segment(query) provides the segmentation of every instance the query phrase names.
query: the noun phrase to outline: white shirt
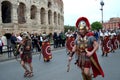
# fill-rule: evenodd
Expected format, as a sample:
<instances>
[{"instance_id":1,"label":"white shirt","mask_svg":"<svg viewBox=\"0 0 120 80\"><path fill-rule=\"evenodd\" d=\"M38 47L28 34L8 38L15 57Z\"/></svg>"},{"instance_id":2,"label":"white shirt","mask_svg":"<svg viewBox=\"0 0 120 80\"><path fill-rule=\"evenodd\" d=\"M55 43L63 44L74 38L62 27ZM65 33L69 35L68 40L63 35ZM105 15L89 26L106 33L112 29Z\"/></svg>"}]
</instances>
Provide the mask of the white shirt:
<instances>
[{"instance_id":1,"label":"white shirt","mask_svg":"<svg viewBox=\"0 0 120 80\"><path fill-rule=\"evenodd\" d=\"M0 46L2 46L2 40L0 38Z\"/></svg>"},{"instance_id":2,"label":"white shirt","mask_svg":"<svg viewBox=\"0 0 120 80\"><path fill-rule=\"evenodd\" d=\"M22 37L20 36L17 37L18 41L22 41Z\"/></svg>"}]
</instances>

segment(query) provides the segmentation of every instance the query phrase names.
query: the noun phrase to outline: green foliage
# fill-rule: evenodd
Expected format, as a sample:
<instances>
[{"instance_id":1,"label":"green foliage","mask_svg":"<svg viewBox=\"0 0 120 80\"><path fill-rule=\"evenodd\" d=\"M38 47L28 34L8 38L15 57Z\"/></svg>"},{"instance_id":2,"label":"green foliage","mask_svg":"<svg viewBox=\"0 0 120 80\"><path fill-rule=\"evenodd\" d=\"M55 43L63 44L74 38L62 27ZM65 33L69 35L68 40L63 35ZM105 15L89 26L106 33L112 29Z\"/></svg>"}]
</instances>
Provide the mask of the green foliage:
<instances>
[{"instance_id":1,"label":"green foliage","mask_svg":"<svg viewBox=\"0 0 120 80\"><path fill-rule=\"evenodd\" d=\"M64 32L67 32L68 30L75 31L76 29L76 27L74 26L65 25L64 28Z\"/></svg>"},{"instance_id":2,"label":"green foliage","mask_svg":"<svg viewBox=\"0 0 120 80\"><path fill-rule=\"evenodd\" d=\"M101 23L97 21L95 23L94 21L91 25L91 30L98 30L103 28Z\"/></svg>"}]
</instances>

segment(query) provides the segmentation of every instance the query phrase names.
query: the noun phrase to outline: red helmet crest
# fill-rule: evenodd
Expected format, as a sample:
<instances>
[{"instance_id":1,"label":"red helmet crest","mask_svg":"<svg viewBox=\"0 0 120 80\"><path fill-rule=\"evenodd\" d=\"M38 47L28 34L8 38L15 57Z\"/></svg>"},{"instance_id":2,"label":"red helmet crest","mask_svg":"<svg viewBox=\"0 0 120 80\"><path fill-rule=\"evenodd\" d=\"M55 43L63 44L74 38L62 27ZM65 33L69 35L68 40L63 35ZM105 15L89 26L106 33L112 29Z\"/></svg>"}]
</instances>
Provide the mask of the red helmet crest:
<instances>
[{"instance_id":1,"label":"red helmet crest","mask_svg":"<svg viewBox=\"0 0 120 80\"><path fill-rule=\"evenodd\" d=\"M81 17L77 19L79 20L76 21L76 28L81 28L79 29L83 28L87 28L89 31L90 27L90 24L87 18L85 17Z\"/></svg>"}]
</instances>

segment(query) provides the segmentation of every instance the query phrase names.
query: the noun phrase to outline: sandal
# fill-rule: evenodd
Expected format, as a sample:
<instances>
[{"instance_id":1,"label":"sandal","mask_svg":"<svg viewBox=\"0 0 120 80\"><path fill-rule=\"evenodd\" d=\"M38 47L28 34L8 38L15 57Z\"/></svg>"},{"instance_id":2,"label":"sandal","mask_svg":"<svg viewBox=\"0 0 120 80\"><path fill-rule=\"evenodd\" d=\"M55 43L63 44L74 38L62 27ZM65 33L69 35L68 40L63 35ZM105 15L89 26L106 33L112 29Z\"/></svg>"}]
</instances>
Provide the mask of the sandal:
<instances>
[{"instance_id":1,"label":"sandal","mask_svg":"<svg viewBox=\"0 0 120 80\"><path fill-rule=\"evenodd\" d=\"M30 70L26 70L24 74L24 77L27 77L30 72L28 71Z\"/></svg>"},{"instance_id":2,"label":"sandal","mask_svg":"<svg viewBox=\"0 0 120 80\"><path fill-rule=\"evenodd\" d=\"M33 72L29 72L28 77L32 77L33 76Z\"/></svg>"}]
</instances>

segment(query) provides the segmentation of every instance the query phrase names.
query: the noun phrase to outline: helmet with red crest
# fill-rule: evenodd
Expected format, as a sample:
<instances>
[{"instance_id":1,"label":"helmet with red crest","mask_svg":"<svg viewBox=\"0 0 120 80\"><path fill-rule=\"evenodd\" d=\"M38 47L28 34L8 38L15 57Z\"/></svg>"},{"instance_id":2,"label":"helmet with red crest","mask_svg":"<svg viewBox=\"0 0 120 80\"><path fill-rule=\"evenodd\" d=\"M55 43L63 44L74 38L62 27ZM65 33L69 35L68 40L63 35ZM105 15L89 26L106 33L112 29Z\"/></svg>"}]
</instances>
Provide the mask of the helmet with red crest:
<instances>
[{"instance_id":1,"label":"helmet with red crest","mask_svg":"<svg viewBox=\"0 0 120 80\"><path fill-rule=\"evenodd\" d=\"M85 29L90 30L90 24L87 18L85 17L81 17L77 19L76 24L76 28L79 29Z\"/></svg>"}]
</instances>

